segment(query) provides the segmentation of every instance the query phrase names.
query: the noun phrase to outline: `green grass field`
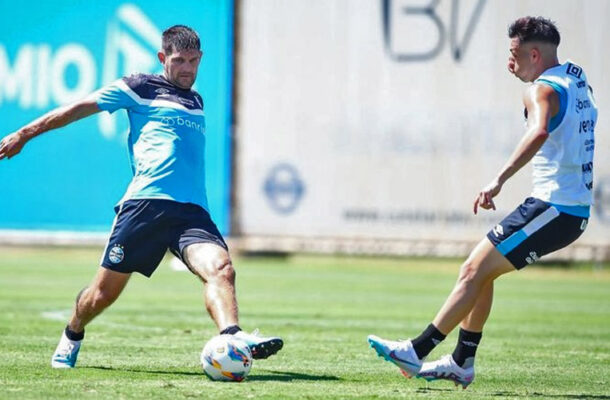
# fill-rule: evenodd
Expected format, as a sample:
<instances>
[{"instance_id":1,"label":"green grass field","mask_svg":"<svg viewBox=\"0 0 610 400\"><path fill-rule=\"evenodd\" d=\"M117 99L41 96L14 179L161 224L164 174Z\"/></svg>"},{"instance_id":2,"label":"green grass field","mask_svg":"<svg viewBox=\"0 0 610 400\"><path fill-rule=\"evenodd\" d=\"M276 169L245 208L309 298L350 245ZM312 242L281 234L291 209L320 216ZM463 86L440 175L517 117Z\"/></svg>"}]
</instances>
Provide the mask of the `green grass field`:
<instances>
[{"instance_id":1,"label":"green grass field","mask_svg":"<svg viewBox=\"0 0 610 400\"><path fill-rule=\"evenodd\" d=\"M76 370L52 370L48 364L77 292L88 283L94 273L102 249L46 248L0 248L0 399L45 398L103 399L260 398L384 398L469 399L473 398L556 399L610 399L610 264L595 268L585 265L570 269L549 266L532 268L500 278L496 285L496 301L478 353L476 381L466 390L455 389L452 383L404 379L393 365L382 360L367 346L366 336L371 333L390 338L405 338L418 334L429 322L454 284L460 260L348 258L297 256L286 258L235 258L242 327L249 330L259 327L262 333L283 336L286 345L279 354L267 360L256 361L247 380L241 383L212 383L201 373L198 356L205 341L216 333L202 303L202 285L190 273L171 271L166 259L151 279L134 276L120 299L89 326ZM458 332L453 332L431 357L451 352Z\"/></svg>"}]
</instances>

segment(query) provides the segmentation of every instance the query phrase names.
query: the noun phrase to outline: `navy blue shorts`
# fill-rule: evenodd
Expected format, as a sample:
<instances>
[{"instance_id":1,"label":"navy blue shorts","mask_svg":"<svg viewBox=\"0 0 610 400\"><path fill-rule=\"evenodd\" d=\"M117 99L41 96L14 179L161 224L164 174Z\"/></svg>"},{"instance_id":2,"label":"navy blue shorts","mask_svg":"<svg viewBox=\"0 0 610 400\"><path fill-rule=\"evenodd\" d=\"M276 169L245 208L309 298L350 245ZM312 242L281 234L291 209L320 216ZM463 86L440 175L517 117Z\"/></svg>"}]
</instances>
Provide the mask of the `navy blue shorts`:
<instances>
[{"instance_id":1,"label":"navy blue shorts","mask_svg":"<svg viewBox=\"0 0 610 400\"><path fill-rule=\"evenodd\" d=\"M535 198L530 197L497 225L487 234L487 238L492 242L498 251L503 254L518 270L537 261L540 257L567 246L578 238L584 231L587 225L588 217L588 210L580 216L561 211L573 207L556 206Z\"/></svg>"},{"instance_id":2,"label":"navy blue shorts","mask_svg":"<svg viewBox=\"0 0 610 400\"><path fill-rule=\"evenodd\" d=\"M227 250L227 245L207 211L198 205L159 199L144 199L140 200L128 200L119 207L111 235L103 255L101 265L111 270L125 273L138 272L150 278L169 248L181 260L184 248L193 243L213 243Z\"/></svg>"}]
</instances>

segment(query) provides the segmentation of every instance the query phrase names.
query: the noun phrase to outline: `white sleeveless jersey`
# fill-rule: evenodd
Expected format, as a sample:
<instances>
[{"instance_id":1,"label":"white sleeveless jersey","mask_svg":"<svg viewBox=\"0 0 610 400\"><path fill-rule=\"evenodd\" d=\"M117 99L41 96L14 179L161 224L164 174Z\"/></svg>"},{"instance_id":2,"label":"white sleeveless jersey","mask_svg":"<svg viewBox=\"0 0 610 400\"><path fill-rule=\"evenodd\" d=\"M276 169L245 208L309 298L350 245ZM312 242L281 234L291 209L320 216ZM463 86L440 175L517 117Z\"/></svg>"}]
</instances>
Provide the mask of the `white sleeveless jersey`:
<instances>
[{"instance_id":1,"label":"white sleeveless jersey","mask_svg":"<svg viewBox=\"0 0 610 400\"><path fill-rule=\"evenodd\" d=\"M571 62L567 62L545 71L535 82L551 85L560 97L560 112L552 118L548 130L550 135L532 160L533 168L533 188L532 197L554 204L572 206L576 205L587 206L593 203L592 189L593 181L594 130L597 120L598 110L584 72L581 67Z\"/></svg>"}]
</instances>

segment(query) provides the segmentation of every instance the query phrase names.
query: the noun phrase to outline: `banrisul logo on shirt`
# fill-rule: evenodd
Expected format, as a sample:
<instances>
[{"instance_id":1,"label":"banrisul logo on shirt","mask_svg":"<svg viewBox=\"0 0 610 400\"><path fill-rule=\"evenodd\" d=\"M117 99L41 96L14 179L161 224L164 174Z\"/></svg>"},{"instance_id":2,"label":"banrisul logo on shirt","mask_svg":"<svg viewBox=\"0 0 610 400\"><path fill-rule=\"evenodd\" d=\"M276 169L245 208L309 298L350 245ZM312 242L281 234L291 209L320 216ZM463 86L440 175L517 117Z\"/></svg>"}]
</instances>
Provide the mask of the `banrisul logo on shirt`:
<instances>
[{"instance_id":1,"label":"banrisul logo on shirt","mask_svg":"<svg viewBox=\"0 0 610 400\"><path fill-rule=\"evenodd\" d=\"M196 131L202 134L205 134L205 120L201 119L193 120L186 116L183 117L177 116L175 117L165 117L161 118L161 123L169 127L183 127L191 129Z\"/></svg>"}]
</instances>

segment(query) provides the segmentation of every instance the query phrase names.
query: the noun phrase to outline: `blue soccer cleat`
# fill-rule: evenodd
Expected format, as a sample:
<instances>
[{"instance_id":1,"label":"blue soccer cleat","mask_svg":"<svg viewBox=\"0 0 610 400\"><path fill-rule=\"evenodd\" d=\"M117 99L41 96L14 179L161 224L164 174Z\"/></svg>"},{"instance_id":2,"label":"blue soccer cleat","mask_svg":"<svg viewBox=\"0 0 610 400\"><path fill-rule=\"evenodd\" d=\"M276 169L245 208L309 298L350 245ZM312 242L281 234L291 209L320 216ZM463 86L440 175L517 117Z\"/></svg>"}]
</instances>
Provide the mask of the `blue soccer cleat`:
<instances>
[{"instance_id":1,"label":"blue soccer cleat","mask_svg":"<svg viewBox=\"0 0 610 400\"><path fill-rule=\"evenodd\" d=\"M382 339L374 335L369 335L367 339L370 345L377 353L381 357L399 367L401 372L405 377L410 378L417 375L422 366L422 360L419 359L410 340L400 341L391 341Z\"/></svg>"},{"instance_id":2,"label":"blue soccer cleat","mask_svg":"<svg viewBox=\"0 0 610 400\"><path fill-rule=\"evenodd\" d=\"M68 338L64 331L59 343L52 357L51 362L51 366L54 368L74 368L76 363L78 354L81 346L81 341L73 341Z\"/></svg>"}]
</instances>

